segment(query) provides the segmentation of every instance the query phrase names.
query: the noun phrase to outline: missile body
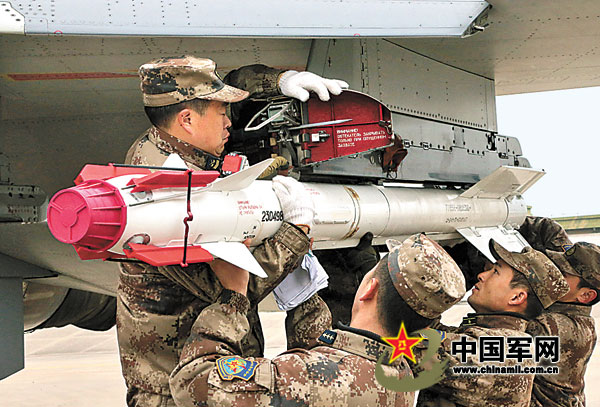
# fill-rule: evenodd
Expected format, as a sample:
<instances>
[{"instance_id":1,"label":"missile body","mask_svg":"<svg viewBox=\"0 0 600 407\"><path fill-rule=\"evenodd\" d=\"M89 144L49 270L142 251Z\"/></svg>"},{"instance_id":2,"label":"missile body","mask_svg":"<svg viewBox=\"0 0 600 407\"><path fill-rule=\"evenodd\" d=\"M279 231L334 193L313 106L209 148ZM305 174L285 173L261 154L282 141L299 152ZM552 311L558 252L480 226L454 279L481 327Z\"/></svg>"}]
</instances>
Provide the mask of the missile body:
<instances>
[{"instance_id":1,"label":"missile body","mask_svg":"<svg viewBox=\"0 0 600 407\"><path fill-rule=\"evenodd\" d=\"M489 190L465 191L450 189L413 188L366 185L343 185L303 183L313 199L315 210L314 226L311 232L316 249L337 248L355 246L364 233L373 232L377 245L389 238L402 238L424 231L440 242L457 240L461 229L493 227L512 227L520 225L526 216L526 206L520 195L505 197L497 193L490 197L478 197ZM183 220L188 216L186 189L179 181L175 186L139 187L134 184L149 175L145 174L120 175L102 180L89 179L77 186L60 191L51 200L48 211L48 222L51 231L58 240L74 245L82 258L133 257L156 265L181 264L186 230ZM263 167L258 164L245 171L190 188L190 211L193 215L187 235L190 262L211 260L216 256L261 275L262 270L255 264L251 265L253 258L241 242L250 237L256 245L275 233L283 221L283 212L269 181L254 180Z\"/></svg>"}]
</instances>

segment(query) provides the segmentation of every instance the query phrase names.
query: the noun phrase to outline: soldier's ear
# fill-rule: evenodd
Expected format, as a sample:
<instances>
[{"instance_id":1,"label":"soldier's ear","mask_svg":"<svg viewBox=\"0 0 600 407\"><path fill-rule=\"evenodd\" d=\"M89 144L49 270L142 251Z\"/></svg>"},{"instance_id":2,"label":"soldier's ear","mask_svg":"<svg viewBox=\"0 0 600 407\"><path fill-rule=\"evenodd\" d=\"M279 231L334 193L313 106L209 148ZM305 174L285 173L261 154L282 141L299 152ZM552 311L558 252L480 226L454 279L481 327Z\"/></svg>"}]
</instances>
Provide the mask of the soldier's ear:
<instances>
[{"instance_id":1,"label":"soldier's ear","mask_svg":"<svg viewBox=\"0 0 600 407\"><path fill-rule=\"evenodd\" d=\"M517 306L525 303L527 299L528 295L527 291L523 288L519 287L516 287L516 289L511 296L509 300L509 305Z\"/></svg>"},{"instance_id":2,"label":"soldier's ear","mask_svg":"<svg viewBox=\"0 0 600 407\"><path fill-rule=\"evenodd\" d=\"M579 303L585 304L589 303L596 299L597 295L596 291L592 289L584 287L579 292L576 298Z\"/></svg>"},{"instance_id":3,"label":"soldier's ear","mask_svg":"<svg viewBox=\"0 0 600 407\"><path fill-rule=\"evenodd\" d=\"M374 277L370 279L364 292L359 298L360 301L366 301L374 299L378 291L379 287L380 284L378 279Z\"/></svg>"},{"instance_id":4,"label":"soldier's ear","mask_svg":"<svg viewBox=\"0 0 600 407\"><path fill-rule=\"evenodd\" d=\"M186 132L191 134L193 132L192 123L192 112L191 110L186 108L178 112L176 116L176 121L177 125L181 127Z\"/></svg>"}]
</instances>

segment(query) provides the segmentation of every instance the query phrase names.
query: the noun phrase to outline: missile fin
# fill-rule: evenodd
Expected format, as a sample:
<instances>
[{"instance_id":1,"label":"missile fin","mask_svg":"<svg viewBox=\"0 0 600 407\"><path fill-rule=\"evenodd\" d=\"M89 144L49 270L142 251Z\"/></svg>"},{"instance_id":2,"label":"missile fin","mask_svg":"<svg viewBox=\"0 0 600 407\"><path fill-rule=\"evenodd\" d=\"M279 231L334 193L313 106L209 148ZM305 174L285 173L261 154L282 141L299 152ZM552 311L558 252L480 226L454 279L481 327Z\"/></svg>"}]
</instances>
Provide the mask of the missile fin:
<instances>
[{"instance_id":1,"label":"missile fin","mask_svg":"<svg viewBox=\"0 0 600 407\"><path fill-rule=\"evenodd\" d=\"M124 251L128 258L135 258L157 267L159 266L176 265L180 264L183 258L183 246L164 247L160 247L152 245L148 245L129 243L131 250L125 249ZM208 262L213 260L213 256L206 250L199 246L187 246L186 262L191 264L194 263Z\"/></svg>"},{"instance_id":2,"label":"missile fin","mask_svg":"<svg viewBox=\"0 0 600 407\"><path fill-rule=\"evenodd\" d=\"M489 250L489 243L490 239L493 239L509 251L516 252L521 252L522 248L529 247L529 245L522 235L516 230L512 229L508 229L503 226L496 226L492 227L478 227L458 228L457 231L468 241L472 244L493 263L497 262Z\"/></svg>"},{"instance_id":3,"label":"missile fin","mask_svg":"<svg viewBox=\"0 0 600 407\"><path fill-rule=\"evenodd\" d=\"M262 278L266 278L268 276L254 257L248 248L242 242L214 242L212 243L203 243L202 247L214 256L233 264L236 266L246 270Z\"/></svg>"},{"instance_id":4,"label":"missile fin","mask_svg":"<svg viewBox=\"0 0 600 407\"><path fill-rule=\"evenodd\" d=\"M209 186L208 190L219 191L237 191L249 187L274 160L272 159L268 159L251 166L243 170L228 176L224 178L220 178L215 181Z\"/></svg>"},{"instance_id":5,"label":"missile fin","mask_svg":"<svg viewBox=\"0 0 600 407\"><path fill-rule=\"evenodd\" d=\"M149 169L140 168L116 167L112 164L106 165L102 165L86 164L73 182L77 185L90 180L105 180L119 176L132 174L136 175L140 174L143 175L152 173Z\"/></svg>"},{"instance_id":6,"label":"missile fin","mask_svg":"<svg viewBox=\"0 0 600 407\"><path fill-rule=\"evenodd\" d=\"M514 196L521 195L540 179L545 173L544 171L521 167L502 166L461 194L460 196L464 198L480 198L495 199L502 198L506 199Z\"/></svg>"},{"instance_id":7,"label":"missile fin","mask_svg":"<svg viewBox=\"0 0 600 407\"><path fill-rule=\"evenodd\" d=\"M180 171L157 171L143 177L137 178L132 178L128 183L128 185L133 185L132 192L152 190L163 188L171 188L175 187L184 188L188 185L189 177L186 172ZM203 187L217 179L219 175L219 171L192 171L191 187Z\"/></svg>"}]
</instances>

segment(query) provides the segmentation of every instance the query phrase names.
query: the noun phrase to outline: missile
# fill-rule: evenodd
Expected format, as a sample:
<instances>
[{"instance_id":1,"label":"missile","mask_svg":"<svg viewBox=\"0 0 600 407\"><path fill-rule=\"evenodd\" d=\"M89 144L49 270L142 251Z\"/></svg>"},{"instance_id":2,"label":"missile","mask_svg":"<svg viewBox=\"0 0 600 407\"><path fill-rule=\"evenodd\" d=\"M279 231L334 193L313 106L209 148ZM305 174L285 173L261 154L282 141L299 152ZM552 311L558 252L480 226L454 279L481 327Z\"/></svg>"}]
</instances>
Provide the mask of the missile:
<instances>
[{"instance_id":1,"label":"missile","mask_svg":"<svg viewBox=\"0 0 600 407\"><path fill-rule=\"evenodd\" d=\"M47 220L50 231L59 241L73 245L81 259L133 258L157 266L207 262L220 258L261 277L267 276L242 241L249 238L256 245L274 234L282 224L284 216L278 199L271 186L273 182L256 179L273 160L266 160L224 178L214 171L190 171L176 154L172 154L160 170L132 166L102 165L86 165L75 180L76 186L57 192L49 202ZM519 167L501 167L468 189L365 185L343 185L319 183L302 183L313 199L315 210L314 226L310 234L314 239L314 249L329 249L355 246L364 232L374 233L374 244L383 244L387 238L402 239L415 233L425 232L442 244L467 239L493 260L486 243L492 237L511 250L519 250L528 244L514 229L523 222L527 213L522 194L543 175L543 171Z\"/></svg>"}]
</instances>

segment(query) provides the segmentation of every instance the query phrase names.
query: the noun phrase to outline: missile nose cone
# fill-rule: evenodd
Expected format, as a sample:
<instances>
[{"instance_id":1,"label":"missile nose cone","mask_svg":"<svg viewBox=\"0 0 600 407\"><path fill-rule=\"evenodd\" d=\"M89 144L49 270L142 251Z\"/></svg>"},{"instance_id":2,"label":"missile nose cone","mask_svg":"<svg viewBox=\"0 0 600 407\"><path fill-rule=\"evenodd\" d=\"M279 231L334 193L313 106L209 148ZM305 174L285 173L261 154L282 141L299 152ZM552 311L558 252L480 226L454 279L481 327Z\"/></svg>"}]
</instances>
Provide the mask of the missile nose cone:
<instances>
[{"instance_id":1,"label":"missile nose cone","mask_svg":"<svg viewBox=\"0 0 600 407\"><path fill-rule=\"evenodd\" d=\"M62 215L61 222L65 227L69 228L73 226L74 226L78 219L77 213L76 209L68 208L63 211Z\"/></svg>"},{"instance_id":2,"label":"missile nose cone","mask_svg":"<svg viewBox=\"0 0 600 407\"><path fill-rule=\"evenodd\" d=\"M69 188L58 192L50 201L48 207L48 224L51 231L56 238L62 242L71 244L76 243L83 239L88 231L90 226L89 209L85 199L77 189L73 188Z\"/></svg>"},{"instance_id":3,"label":"missile nose cone","mask_svg":"<svg viewBox=\"0 0 600 407\"><path fill-rule=\"evenodd\" d=\"M117 188L105 181L88 181L77 186L60 191L50 200L48 207L47 220L50 231L58 240L62 242L85 247L92 250L104 251L113 246L120 238L126 224L126 209L125 204Z\"/></svg>"}]
</instances>

